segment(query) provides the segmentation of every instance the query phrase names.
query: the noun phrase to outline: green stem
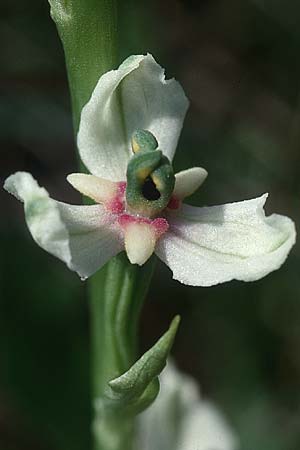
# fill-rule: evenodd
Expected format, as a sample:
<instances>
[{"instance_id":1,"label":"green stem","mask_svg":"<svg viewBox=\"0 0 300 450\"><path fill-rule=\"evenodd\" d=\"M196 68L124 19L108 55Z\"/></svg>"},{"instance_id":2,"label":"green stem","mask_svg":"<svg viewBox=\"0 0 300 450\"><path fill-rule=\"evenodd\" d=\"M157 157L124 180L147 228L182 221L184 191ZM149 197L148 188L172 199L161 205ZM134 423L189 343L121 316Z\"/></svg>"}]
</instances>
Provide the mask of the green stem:
<instances>
[{"instance_id":1,"label":"green stem","mask_svg":"<svg viewBox=\"0 0 300 450\"><path fill-rule=\"evenodd\" d=\"M139 312L149 284L154 266L153 259L142 268L131 265L125 255L121 254L114 258L90 280L91 336L92 376L92 397L94 401L103 397L109 381L129 369L136 359L137 343L137 328ZM87 103L100 76L117 66L117 0L49 0L51 7L51 15L55 22L64 48L72 105L75 138L78 130L82 107ZM124 418L121 423L119 418L107 417L103 416L94 428L95 434L95 450L126 450L131 448L133 424L131 418Z\"/></svg>"},{"instance_id":2,"label":"green stem","mask_svg":"<svg viewBox=\"0 0 300 450\"><path fill-rule=\"evenodd\" d=\"M154 258L149 261L141 268L129 262L124 252L115 257L91 278L89 286L91 317L92 354L94 363L93 390L94 397L102 396L108 381L115 378L128 369L135 362L137 355L137 346L136 341L138 316L151 279L154 265Z\"/></svg>"},{"instance_id":3,"label":"green stem","mask_svg":"<svg viewBox=\"0 0 300 450\"><path fill-rule=\"evenodd\" d=\"M72 103L74 129L76 134L78 129L81 110L83 106L87 103L96 84L100 76L104 73L116 67L118 60L117 10L117 0L49 0L51 7L51 15L57 26L59 35L63 44Z\"/></svg>"},{"instance_id":4,"label":"green stem","mask_svg":"<svg viewBox=\"0 0 300 450\"><path fill-rule=\"evenodd\" d=\"M139 313L151 279L154 267L154 259L152 259L141 268L135 265L130 264L124 252L114 258L90 280L91 334L93 368L92 372L93 396L94 400L103 398L108 386L108 382L128 370L137 359L137 327ZM122 417L121 422L119 416L115 418L104 414L95 424L95 434L97 438L95 450L130 450L133 437L133 422L131 417Z\"/></svg>"}]
</instances>

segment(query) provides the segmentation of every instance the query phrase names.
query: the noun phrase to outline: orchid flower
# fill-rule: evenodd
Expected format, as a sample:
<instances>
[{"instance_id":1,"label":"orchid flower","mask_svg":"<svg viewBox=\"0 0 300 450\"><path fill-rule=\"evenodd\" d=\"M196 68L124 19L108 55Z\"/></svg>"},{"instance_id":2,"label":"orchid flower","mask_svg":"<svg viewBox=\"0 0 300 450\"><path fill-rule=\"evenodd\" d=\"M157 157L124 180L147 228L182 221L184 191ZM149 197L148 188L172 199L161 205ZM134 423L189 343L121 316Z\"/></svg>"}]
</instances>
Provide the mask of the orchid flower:
<instances>
[{"instance_id":1,"label":"orchid flower","mask_svg":"<svg viewBox=\"0 0 300 450\"><path fill-rule=\"evenodd\" d=\"M45 189L40 187L29 173L19 172L10 176L5 183L5 189L24 203L26 220L34 240L43 248L62 260L83 279L89 277L114 256L125 249L131 263L143 265L154 252L171 270L175 279L189 285L208 286L234 279L248 281L259 279L282 265L295 241L295 229L293 221L287 217L275 214L266 218L263 208L268 194L254 199L212 207L195 207L184 204L183 200L197 190L208 175L204 168L194 167L174 175L172 161L188 105L188 101L179 83L173 79L166 81L163 70L150 54L133 56L125 60L118 69L107 72L100 78L88 102L82 110L78 136L78 145L80 157L91 174L78 173L69 175L67 179L75 189L92 199L97 204L80 206L69 205L51 199Z\"/></svg>"},{"instance_id":2,"label":"orchid flower","mask_svg":"<svg viewBox=\"0 0 300 450\"><path fill-rule=\"evenodd\" d=\"M138 417L138 430L136 447L144 450L236 450L238 446L237 438L219 410L214 404L200 397L197 384L193 378L180 372L170 360L160 377L160 394L154 403Z\"/></svg>"}]
</instances>

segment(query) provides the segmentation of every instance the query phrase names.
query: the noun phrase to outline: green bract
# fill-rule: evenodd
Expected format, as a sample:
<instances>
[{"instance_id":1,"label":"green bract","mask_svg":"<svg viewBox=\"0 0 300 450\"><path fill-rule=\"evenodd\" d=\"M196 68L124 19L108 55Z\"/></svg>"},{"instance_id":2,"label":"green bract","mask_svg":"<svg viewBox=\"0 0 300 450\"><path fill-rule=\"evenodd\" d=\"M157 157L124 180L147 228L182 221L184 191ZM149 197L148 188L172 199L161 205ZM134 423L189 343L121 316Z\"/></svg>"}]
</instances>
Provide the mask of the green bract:
<instances>
[{"instance_id":1,"label":"green bract","mask_svg":"<svg viewBox=\"0 0 300 450\"><path fill-rule=\"evenodd\" d=\"M180 320L180 316L176 316L171 323L169 328L165 334L157 341L155 345L144 354L141 357L130 369L118 377L109 381L109 388L107 388L105 397L96 399L96 407L99 415L107 415L117 413L121 415L125 413L134 415L144 410L151 404L158 394L159 389L158 376L165 367L169 353L173 344Z\"/></svg>"}]
</instances>

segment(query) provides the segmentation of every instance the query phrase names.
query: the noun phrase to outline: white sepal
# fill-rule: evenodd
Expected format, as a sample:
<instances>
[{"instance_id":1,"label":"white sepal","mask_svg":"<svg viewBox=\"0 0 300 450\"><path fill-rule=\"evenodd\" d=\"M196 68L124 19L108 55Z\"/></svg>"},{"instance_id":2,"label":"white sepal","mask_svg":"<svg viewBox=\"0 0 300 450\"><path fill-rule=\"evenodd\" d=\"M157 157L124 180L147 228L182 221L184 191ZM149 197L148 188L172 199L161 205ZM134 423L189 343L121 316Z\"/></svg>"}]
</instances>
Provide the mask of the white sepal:
<instances>
[{"instance_id":1,"label":"white sepal","mask_svg":"<svg viewBox=\"0 0 300 450\"><path fill-rule=\"evenodd\" d=\"M39 246L65 262L70 269L75 271L83 278L87 278L95 272L111 258L123 249L119 230L113 222L113 218L101 205L81 206L68 205L51 199L45 189L40 187L30 174L25 172L17 172L6 180L4 188L24 203L25 216L28 227L33 238Z\"/></svg>"},{"instance_id":2,"label":"white sepal","mask_svg":"<svg viewBox=\"0 0 300 450\"><path fill-rule=\"evenodd\" d=\"M82 110L78 136L78 146L81 159L92 174L115 181L124 181L126 177L126 171L128 160L131 155L131 147L130 142L133 132L139 129L146 129L152 132L157 139L160 147L166 156L173 158L185 115L188 107L188 101L179 83L173 79L165 80L164 71L156 62L150 54L131 56L124 61L117 70L113 70L104 74L99 80L90 99Z\"/></svg>"},{"instance_id":3,"label":"white sepal","mask_svg":"<svg viewBox=\"0 0 300 450\"><path fill-rule=\"evenodd\" d=\"M156 249L156 253L169 267L173 273L173 277L185 284L197 286L209 286L235 279L245 281L254 281L277 269L282 265L295 241L296 234L294 222L287 217L275 214L266 217L263 208L268 195L251 200L211 207L198 208L185 205L175 213L170 213L167 218L170 225L169 232L159 240Z\"/></svg>"}]
</instances>

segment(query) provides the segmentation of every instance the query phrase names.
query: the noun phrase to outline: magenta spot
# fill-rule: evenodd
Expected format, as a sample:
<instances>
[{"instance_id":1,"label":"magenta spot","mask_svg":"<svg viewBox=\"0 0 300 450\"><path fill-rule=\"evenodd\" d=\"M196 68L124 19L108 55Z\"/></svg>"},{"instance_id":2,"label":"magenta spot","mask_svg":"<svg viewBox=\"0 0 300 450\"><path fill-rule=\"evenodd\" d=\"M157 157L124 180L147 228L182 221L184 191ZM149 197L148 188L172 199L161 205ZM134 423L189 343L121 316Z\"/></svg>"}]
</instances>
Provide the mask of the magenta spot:
<instances>
[{"instance_id":1,"label":"magenta spot","mask_svg":"<svg viewBox=\"0 0 300 450\"><path fill-rule=\"evenodd\" d=\"M147 218L133 216L129 214L122 214L118 219L120 225L125 228L127 226L134 223L138 223L151 224L151 220Z\"/></svg>"},{"instance_id":2,"label":"magenta spot","mask_svg":"<svg viewBox=\"0 0 300 450\"><path fill-rule=\"evenodd\" d=\"M180 207L181 203L180 199L176 198L178 197L172 196L167 206L167 208L172 209L174 210L179 208Z\"/></svg>"},{"instance_id":3,"label":"magenta spot","mask_svg":"<svg viewBox=\"0 0 300 450\"><path fill-rule=\"evenodd\" d=\"M119 197L115 197L115 198L106 204L106 206L109 210L111 212L115 214L119 214L123 212L124 210L124 203Z\"/></svg>"},{"instance_id":4,"label":"magenta spot","mask_svg":"<svg viewBox=\"0 0 300 450\"><path fill-rule=\"evenodd\" d=\"M125 209L125 204L124 206L125 200L126 182L118 182L117 193L115 197L113 199L106 203L106 206L109 211L115 214L119 214L123 213Z\"/></svg>"},{"instance_id":5,"label":"magenta spot","mask_svg":"<svg viewBox=\"0 0 300 450\"><path fill-rule=\"evenodd\" d=\"M126 185L128 184L124 181L125 182L118 182L118 193L120 196L124 196L126 189Z\"/></svg>"},{"instance_id":6,"label":"magenta spot","mask_svg":"<svg viewBox=\"0 0 300 450\"><path fill-rule=\"evenodd\" d=\"M152 221L151 225L154 227L157 237L159 237L167 231L169 227L169 225L166 219L164 218L157 218Z\"/></svg>"},{"instance_id":7,"label":"magenta spot","mask_svg":"<svg viewBox=\"0 0 300 450\"><path fill-rule=\"evenodd\" d=\"M136 222L135 217L128 214L123 214L118 217L118 222L121 227L126 228L128 225Z\"/></svg>"},{"instance_id":8,"label":"magenta spot","mask_svg":"<svg viewBox=\"0 0 300 450\"><path fill-rule=\"evenodd\" d=\"M133 216L129 214L123 214L118 217L118 222L120 226L124 229L129 225L134 223L141 224L146 224L153 228L155 232L156 237L158 238L168 230L169 226L168 221L164 218L157 218L152 220L147 218Z\"/></svg>"}]
</instances>

